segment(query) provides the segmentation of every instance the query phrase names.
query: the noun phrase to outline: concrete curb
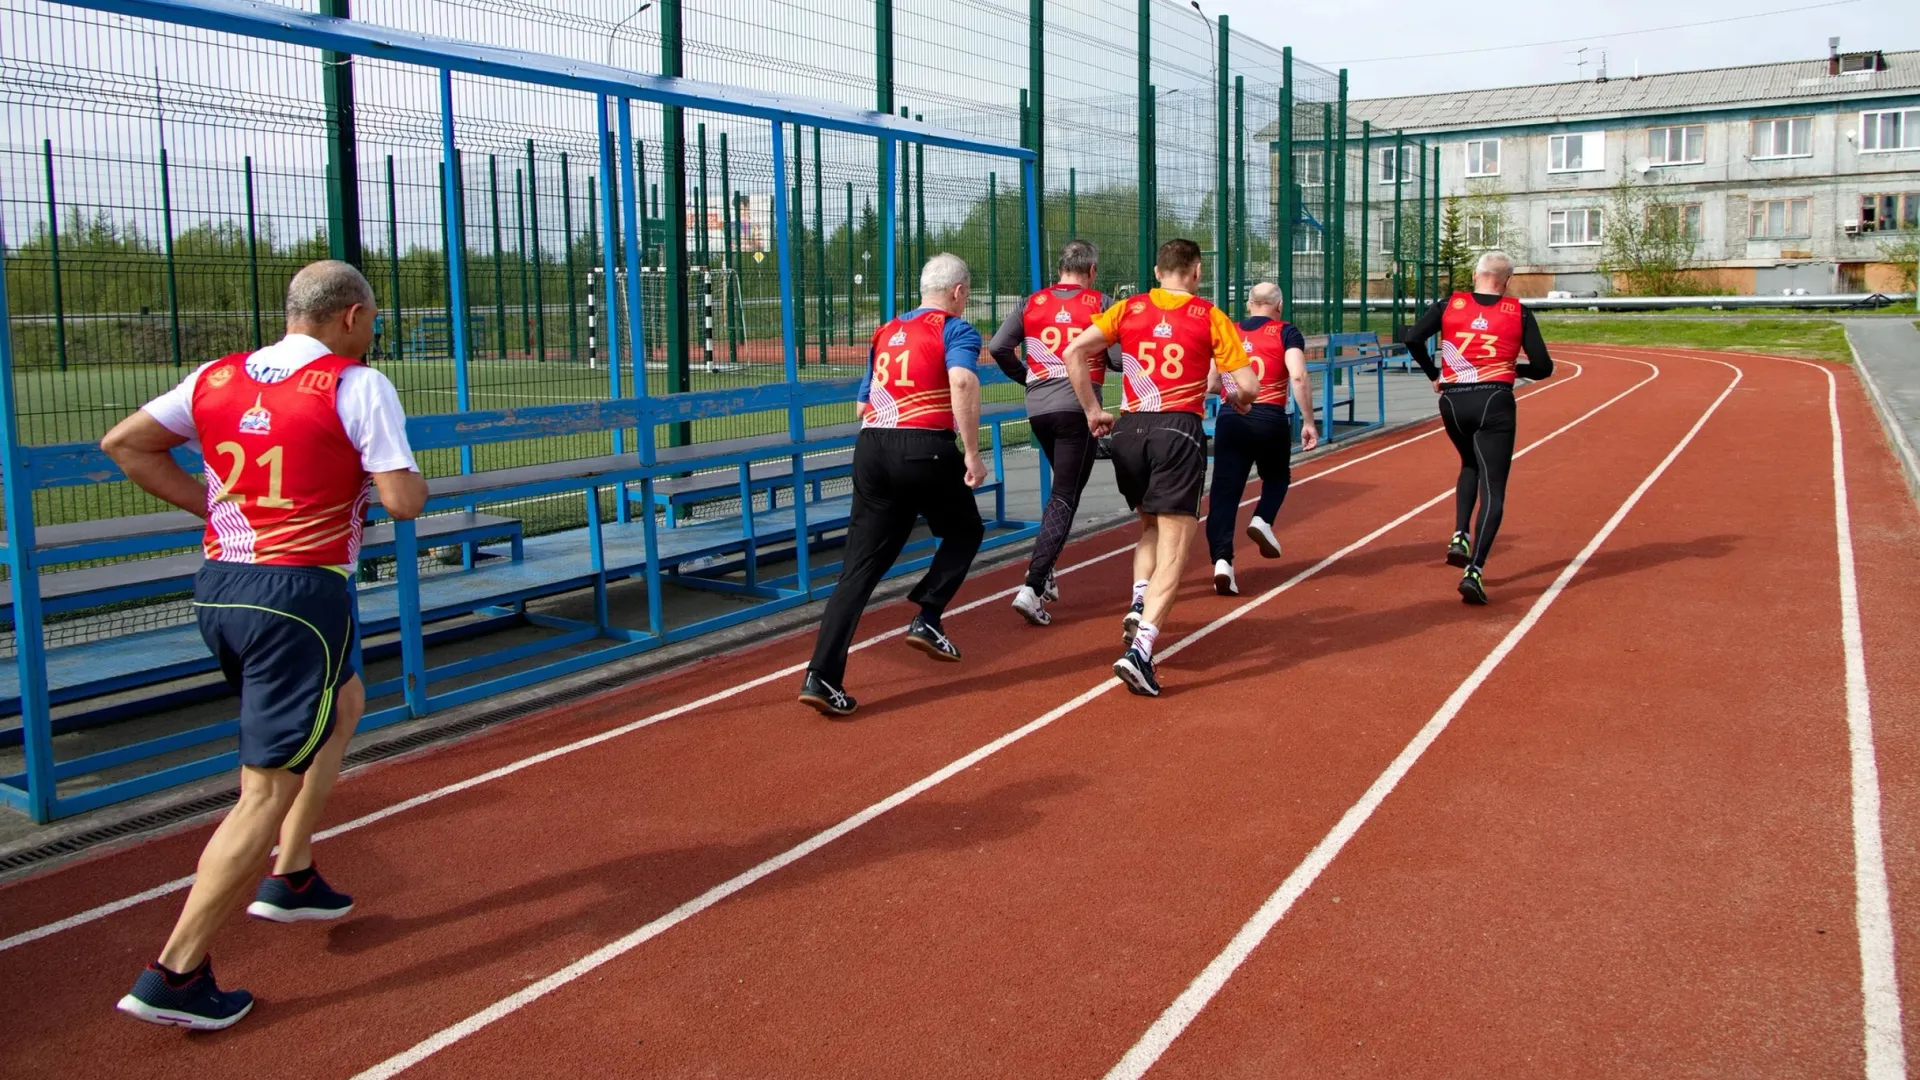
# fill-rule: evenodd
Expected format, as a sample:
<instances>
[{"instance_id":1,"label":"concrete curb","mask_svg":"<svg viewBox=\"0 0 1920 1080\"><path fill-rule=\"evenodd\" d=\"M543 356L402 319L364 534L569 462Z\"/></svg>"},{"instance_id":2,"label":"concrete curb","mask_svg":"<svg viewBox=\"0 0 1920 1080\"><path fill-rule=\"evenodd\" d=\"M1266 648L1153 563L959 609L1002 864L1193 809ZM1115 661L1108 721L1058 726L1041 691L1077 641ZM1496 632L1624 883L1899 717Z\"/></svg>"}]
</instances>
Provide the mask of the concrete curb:
<instances>
[{"instance_id":1,"label":"concrete curb","mask_svg":"<svg viewBox=\"0 0 1920 1080\"><path fill-rule=\"evenodd\" d=\"M1868 397L1901 466L1911 493L1920 504L1920 457L1888 403L1867 365L1863 362L1849 332L1847 338L1855 371L1868 392Z\"/></svg>"}]
</instances>

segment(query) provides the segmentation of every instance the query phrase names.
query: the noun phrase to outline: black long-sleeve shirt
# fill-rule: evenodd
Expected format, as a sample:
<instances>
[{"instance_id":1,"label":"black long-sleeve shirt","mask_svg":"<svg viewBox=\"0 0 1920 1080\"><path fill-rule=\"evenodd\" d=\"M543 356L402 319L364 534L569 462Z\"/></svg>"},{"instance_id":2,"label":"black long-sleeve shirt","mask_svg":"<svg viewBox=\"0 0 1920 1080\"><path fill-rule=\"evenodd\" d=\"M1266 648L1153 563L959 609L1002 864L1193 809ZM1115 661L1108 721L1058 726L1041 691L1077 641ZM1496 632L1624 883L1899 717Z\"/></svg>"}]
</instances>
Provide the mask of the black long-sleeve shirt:
<instances>
[{"instance_id":1,"label":"black long-sleeve shirt","mask_svg":"<svg viewBox=\"0 0 1920 1080\"><path fill-rule=\"evenodd\" d=\"M1443 299L1432 306L1405 332L1402 341L1414 361L1431 380L1438 380L1441 374L1426 346L1427 341L1440 332L1447 301ZM1532 310L1522 307L1522 347L1527 361L1516 365L1517 377L1536 380L1545 379L1552 374L1553 364ZM1484 307L1494 306L1503 297L1475 292L1470 295Z\"/></svg>"}]
</instances>

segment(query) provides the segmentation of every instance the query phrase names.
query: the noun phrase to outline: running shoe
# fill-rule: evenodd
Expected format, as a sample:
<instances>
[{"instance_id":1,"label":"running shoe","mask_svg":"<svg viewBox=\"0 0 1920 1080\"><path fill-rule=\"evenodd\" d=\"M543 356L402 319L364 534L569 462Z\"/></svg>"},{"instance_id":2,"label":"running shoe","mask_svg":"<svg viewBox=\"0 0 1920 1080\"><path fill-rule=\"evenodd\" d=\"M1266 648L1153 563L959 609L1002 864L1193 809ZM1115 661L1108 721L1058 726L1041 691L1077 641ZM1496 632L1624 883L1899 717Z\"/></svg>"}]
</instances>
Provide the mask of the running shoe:
<instances>
[{"instance_id":1,"label":"running shoe","mask_svg":"<svg viewBox=\"0 0 1920 1080\"><path fill-rule=\"evenodd\" d=\"M1222 559L1214 563L1213 582L1217 594L1223 596L1237 596L1239 592L1232 562Z\"/></svg>"},{"instance_id":2,"label":"running shoe","mask_svg":"<svg viewBox=\"0 0 1920 1080\"><path fill-rule=\"evenodd\" d=\"M1140 624L1143 620L1144 610L1144 599L1134 601L1127 613L1123 618L1123 642L1129 645L1133 642Z\"/></svg>"},{"instance_id":3,"label":"running shoe","mask_svg":"<svg viewBox=\"0 0 1920 1080\"><path fill-rule=\"evenodd\" d=\"M1048 603L1059 602L1060 594L1054 572L1049 572L1043 589L1040 594L1041 599Z\"/></svg>"},{"instance_id":4,"label":"running shoe","mask_svg":"<svg viewBox=\"0 0 1920 1080\"><path fill-rule=\"evenodd\" d=\"M1161 691L1155 675L1153 663L1137 649L1130 647L1113 666L1113 672L1126 685L1130 692L1142 696L1158 697Z\"/></svg>"},{"instance_id":5,"label":"running shoe","mask_svg":"<svg viewBox=\"0 0 1920 1080\"><path fill-rule=\"evenodd\" d=\"M957 662L961 660L960 650L942 631L938 625L931 622L923 614L914 618L906 633L906 643L936 660L944 662Z\"/></svg>"},{"instance_id":6,"label":"running shoe","mask_svg":"<svg viewBox=\"0 0 1920 1080\"><path fill-rule=\"evenodd\" d=\"M315 869L298 888L284 875L269 876L261 882L246 912L253 917L280 923L333 920L347 915L353 908L353 898L330 888Z\"/></svg>"},{"instance_id":7,"label":"running shoe","mask_svg":"<svg viewBox=\"0 0 1920 1080\"><path fill-rule=\"evenodd\" d=\"M1282 557L1282 546L1273 531L1270 523L1255 515L1246 530L1247 536L1254 541L1264 558L1275 559Z\"/></svg>"},{"instance_id":8,"label":"running shoe","mask_svg":"<svg viewBox=\"0 0 1920 1080\"><path fill-rule=\"evenodd\" d=\"M1469 535L1464 532L1455 532L1448 545L1446 555L1446 563L1451 566L1463 568L1468 566L1471 558L1471 544Z\"/></svg>"},{"instance_id":9,"label":"running shoe","mask_svg":"<svg viewBox=\"0 0 1920 1080\"><path fill-rule=\"evenodd\" d=\"M172 976L155 962L148 965L129 992L120 999L116 1006L119 1011L148 1023L199 1030L220 1030L231 1026L247 1015L253 1004L253 996L245 990L223 991L216 985L209 957L193 972L184 977Z\"/></svg>"},{"instance_id":10,"label":"running shoe","mask_svg":"<svg viewBox=\"0 0 1920 1080\"><path fill-rule=\"evenodd\" d=\"M1488 603L1488 598L1484 588L1481 571L1476 567L1468 567L1457 589L1465 602L1474 605L1484 605Z\"/></svg>"},{"instance_id":11,"label":"running shoe","mask_svg":"<svg viewBox=\"0 0 1920 1080\"><path fill-rule=\"evenodd\" d=\"M854 713L857 708L857 702L855 698L816 673L808 671L797 700L829 718L843 718Z\"/></svg>"},{"instance_id":12,"label":"running shoe","mask_svg":"<svg viewBox=\"0 0 1920 1080\"><path fill-rule=\"evenodd\" d=\"M1051 615L1045 609L1043 596L1037 593L1030 587L1023 585L1016 594L1011 606L1030 624L1036 626L1048 626L1051 622Z\"/></svg>"}]
</instances>

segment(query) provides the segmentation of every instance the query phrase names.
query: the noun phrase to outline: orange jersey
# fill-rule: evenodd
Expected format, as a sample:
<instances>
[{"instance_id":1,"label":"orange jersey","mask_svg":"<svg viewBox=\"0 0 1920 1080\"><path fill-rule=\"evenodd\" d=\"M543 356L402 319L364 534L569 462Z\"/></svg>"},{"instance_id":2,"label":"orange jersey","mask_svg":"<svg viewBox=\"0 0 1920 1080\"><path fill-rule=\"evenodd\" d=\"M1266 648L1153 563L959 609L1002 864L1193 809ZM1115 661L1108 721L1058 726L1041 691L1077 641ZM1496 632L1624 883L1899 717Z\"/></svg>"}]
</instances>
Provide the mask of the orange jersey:
<instances>
[{"instance_id":1,"label":"orange jersey","mask_svg":"<svg viewBox=\"0 0 1920 1080\"><path fill-rule=\"evenodd\" d=\"M934 430L954 430L956 425L946 360L945 328L948 314L936 310L890 321L876 331L872 341L869 395L870 408L863 425L870 428L914 428Z\"/></svg>"},{"instance_id":2,"label":"orange jersey","mask_svg":"<svg viewBox=\"0 0 1920 1080\"><path fill-rule=\"evenodd\" d=\"M1440 352L1441 384L1514 383L1516 376L1516 360L1522 350L1523 332L1523 307L1518 299L1503 296L1493 307L1484 307L1467 292L1456 292L1447 302L1442 318Z\"/></svg>"},{"instance_id":3,"label":"orange jersey","mask_svg":"<svg viewBox=\"0 0 1920 1080\"><path fill-rule=\"evenodd\" d=\"M1237 327L1225 313L1203 298L1156 288L1146 296L1137 296L1114 305L1092 321L1110 340L1120 345L1123 363L1123 412L1190 412L1202 416L1210 363L1224 374L1247 366L1250 362Z\"/></svg>"},{"instance_id":4,"label":"orange jersey","mask_svg":"<svg viewBox=\"0 0 1920 1080\"><path fill-rule=\"evenodd\" d=\"M1105 306L1105 298L1099 291L1073 286L1055 286L1036 293L1027 299L1022 312L1026 365L1029 375L1028 384L1051 378L1067 379L1067 369L1061 357L1066 348L1079 333L1089 327ZM1105 357L1096 357L1090 368L1093 384L1102 385L1106 374ZM1064 297L1059 293L1070 289L1074 290Z\"/></svg>"},{"instance_id":5,"label":"orange jersey","mask_svg":"<svg viewBox=\"0 0 1920 1080\"><path fill-rule=\"evenodd\" d=\"M370 491L370 477L337 412L336 395L340 373L359 362L338 356L321 356L281 382L262 384L247 374L245 353L229 355L200 372L192 397L193 422L205 454L209 514L203 544L208 560L289 566L341 566L356 562Z\"/></svg>"},{"instance_id":6,"label":"orange jersey","mask_svg":"<svg viewBox=\"0 0 1920 1080\"><path fill-rule=\"evenodd\" d=\"M1240 331L1246 352L1260 384L1254 404L1268 404L1285 407L1289 400L1289 373L1285 363L1285 332L1289 325L1275 318L1255 331Z\"/></svg>"}]
</instances>

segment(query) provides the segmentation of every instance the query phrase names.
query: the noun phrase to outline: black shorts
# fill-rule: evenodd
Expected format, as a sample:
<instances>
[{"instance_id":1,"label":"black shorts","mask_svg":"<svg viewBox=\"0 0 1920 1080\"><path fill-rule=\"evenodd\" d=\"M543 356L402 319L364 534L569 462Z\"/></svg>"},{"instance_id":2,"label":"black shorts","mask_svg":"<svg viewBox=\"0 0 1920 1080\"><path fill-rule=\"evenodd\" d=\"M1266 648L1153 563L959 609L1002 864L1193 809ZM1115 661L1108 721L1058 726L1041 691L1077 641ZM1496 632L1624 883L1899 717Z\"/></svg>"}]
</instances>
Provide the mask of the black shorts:
<instances>
[{"instance_id":1,"label":"black shorts","mask_svg":"<svg viewBox=\"0 0 1920 1080\"><path fill-rule=\"evenodd\" d=\"M1129 413L1120 417L1112 434L1112 455L1117 483L1130 508L1142 513L1198 516L1207 470L1207 457L1202 417L1191 412Z\"/></svg>"},{"instance_id":2,"label":"black shorts","mask_svg":"<svg viewBox=\"0 0 1920 1080\"><path fill-rule=\"evenodd\" d=\"M336 691L355 675L357 616L353 583L339 570L328 567L268 566L207 561L195 579L194 602L199 628L227 680L240 697L239 754L241 764L303 773L334 730Z\"/></svg>"}]
</instances>

